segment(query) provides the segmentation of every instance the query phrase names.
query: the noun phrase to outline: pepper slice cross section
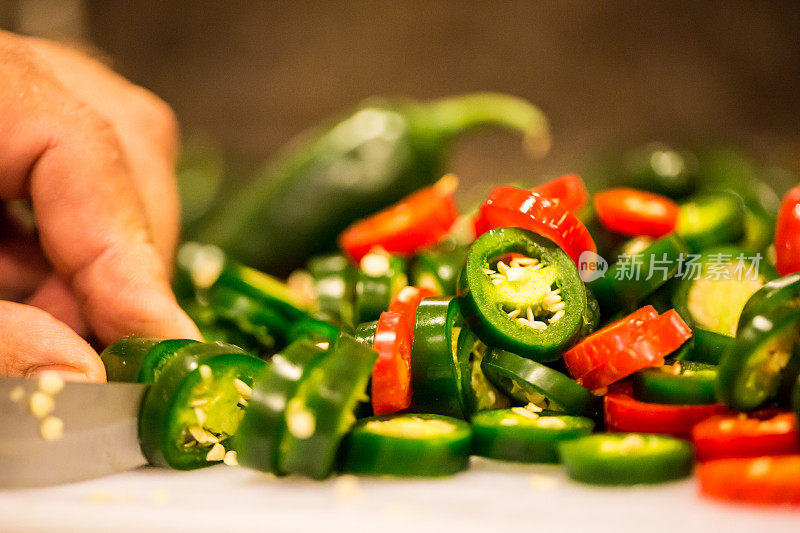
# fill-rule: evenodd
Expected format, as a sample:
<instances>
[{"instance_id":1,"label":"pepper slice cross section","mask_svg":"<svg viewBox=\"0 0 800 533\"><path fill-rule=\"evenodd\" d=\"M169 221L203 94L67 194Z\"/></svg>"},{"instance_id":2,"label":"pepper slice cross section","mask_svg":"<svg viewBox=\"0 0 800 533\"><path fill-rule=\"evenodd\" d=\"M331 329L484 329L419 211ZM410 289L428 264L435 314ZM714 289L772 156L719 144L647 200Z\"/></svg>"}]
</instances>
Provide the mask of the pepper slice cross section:
<instances>
[{"instance_id":1,"label":"pepper slice cross section","mask_svg":"<svg viewBox=\"0 0 800 533\"><path fill-rule=\"evenodd\" d=\"M460 278L458 302L465 319L483 342L542 362L555 360L576 341L583 327L588 305L585 287L572 260L553 242L533 232L518 228L501 228L487 232L475 241L468 252L466 263Z\"/></svg>"},{"instance_id":2,"label":"pepper slice cross section","mask_svg":"<svg viewBox=\"0 0 800 533\"><path fill-rule=\"evenodd\" d=\"M372 417L360 420L348 435L342 445L341 469L345 472L369 475L384 475L406 477L434 477L451 475L468 468L471 438L471 428L466 422L449 417L431 414L405 414Z\"/></svg>"}]
</instances>

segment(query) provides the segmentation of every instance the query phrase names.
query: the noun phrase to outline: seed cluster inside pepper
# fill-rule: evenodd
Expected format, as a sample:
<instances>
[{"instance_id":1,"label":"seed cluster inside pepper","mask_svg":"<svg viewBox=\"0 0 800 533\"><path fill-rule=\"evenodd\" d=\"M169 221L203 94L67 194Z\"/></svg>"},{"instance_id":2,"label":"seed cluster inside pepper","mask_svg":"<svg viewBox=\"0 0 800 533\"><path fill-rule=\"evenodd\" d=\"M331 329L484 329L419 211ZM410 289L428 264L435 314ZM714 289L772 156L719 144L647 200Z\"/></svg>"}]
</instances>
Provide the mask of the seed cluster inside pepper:
<instances>
[{"instance_id":1,"label":"seed cluster inside pepper","mask_svg":"<svg viewBox=\"0 0 800 533\"><path fill-rule=\"evenodd\" d=\"M226 440L235 432L243 415L252 391L251 386L240 379L225 375L214 376L211 367L202 364L199 369L202 380L192 391L192 398L189 403L192 410L185 415L193 420L187 421L182 437L182 447L187 448L204 448L206 461L223 461L227 464L236 464L236 452L225 448Z\"/></svg>"},{"instance_id":2,"label":"seed cluster inside pepper","mask_svg":"<svg viewBox=\"0 0 800 533\"><path fill-rule=\"evenodd\" d=\"M534 329L543 330L563 317L566 305L555 282L556 272L538 259L519 255L508 258L508 264L502 259L498 260L493 268L486 268L482 271L488 276L495 288L503 311L511 318L521 324Z\"/></svg>"}]
</instances>

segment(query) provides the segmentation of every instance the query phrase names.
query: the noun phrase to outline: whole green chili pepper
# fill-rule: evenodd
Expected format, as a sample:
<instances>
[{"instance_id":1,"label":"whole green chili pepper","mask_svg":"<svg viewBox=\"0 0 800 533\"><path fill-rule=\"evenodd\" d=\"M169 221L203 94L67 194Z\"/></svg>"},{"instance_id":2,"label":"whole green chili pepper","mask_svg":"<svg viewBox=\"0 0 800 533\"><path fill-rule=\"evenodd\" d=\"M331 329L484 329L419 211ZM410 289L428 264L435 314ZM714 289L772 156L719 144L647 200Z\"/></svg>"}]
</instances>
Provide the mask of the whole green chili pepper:
<instances>
[{"instance_id":1,"label":"whole green chili pepper","mask_svg":"<svg viewBox=\"0 0 800 533\"><path fill-rule=\"evenodd\" d=\"M431 184L440 176L447 147L460 135L479 126L494 125L524 132L527 149L535 155L546 154L550 141L547 120L540 110L525 100L502 94L479 93L451 97L427 102L374 100L365 103L344 119L306 133L302 141L293 144L248 185L232 193L191 237L217 244L241 261L274 273L284 273L314 253L332 249L337 235L352 222L399 200L420 187Z\"/></svg>"}]
</instances>

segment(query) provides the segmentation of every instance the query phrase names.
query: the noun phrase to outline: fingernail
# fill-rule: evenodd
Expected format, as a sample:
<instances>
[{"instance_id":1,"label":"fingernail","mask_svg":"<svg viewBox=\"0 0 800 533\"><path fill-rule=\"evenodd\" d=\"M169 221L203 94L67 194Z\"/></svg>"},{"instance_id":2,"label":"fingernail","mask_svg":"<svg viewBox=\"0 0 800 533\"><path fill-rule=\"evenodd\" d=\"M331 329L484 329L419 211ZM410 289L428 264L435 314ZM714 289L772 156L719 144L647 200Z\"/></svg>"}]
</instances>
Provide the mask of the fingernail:
<instances>
[{"instance_id":1,"label":"fingernail","mask_svg":"<svg viewBox=\"0 0 800 533\"><path fill-rule=\"evenodd\" d=\"M65 381L82 382L88 382L89 380L86 374L72 367L65 365L47 365L30 368L26 373L26 376L32 378L38 378L47 373L55 373Z\"/></svg>"}]
</instances>

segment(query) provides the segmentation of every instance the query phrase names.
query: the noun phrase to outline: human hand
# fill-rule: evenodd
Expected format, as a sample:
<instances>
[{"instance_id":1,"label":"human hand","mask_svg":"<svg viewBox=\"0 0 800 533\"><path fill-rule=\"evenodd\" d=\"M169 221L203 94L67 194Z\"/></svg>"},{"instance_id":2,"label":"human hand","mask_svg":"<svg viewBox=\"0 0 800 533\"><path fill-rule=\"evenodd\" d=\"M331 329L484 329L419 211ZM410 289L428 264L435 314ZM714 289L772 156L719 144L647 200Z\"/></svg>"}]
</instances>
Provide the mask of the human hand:
<instances>
[{"instance_id":1,"label":"human hand","mask_svg":"<svg viewBox=\"0 0 800 533\"><path fill-rule=\"evenodd\" d=\"M0 31L0 201L30 199L38 232L29 231L0 202L0 375L30 375L47 370L59 371L68 379L103 381L106 373L97 354L82 337L91 333L106 344L130 333L175 338L201 338L197 328L178 306L169 285L169 267L179 228L179 209L173 169L177 143L177 125L171 110L153 94L133 85L92 59L56 44Z\"/></svg>"}]
</instances>

